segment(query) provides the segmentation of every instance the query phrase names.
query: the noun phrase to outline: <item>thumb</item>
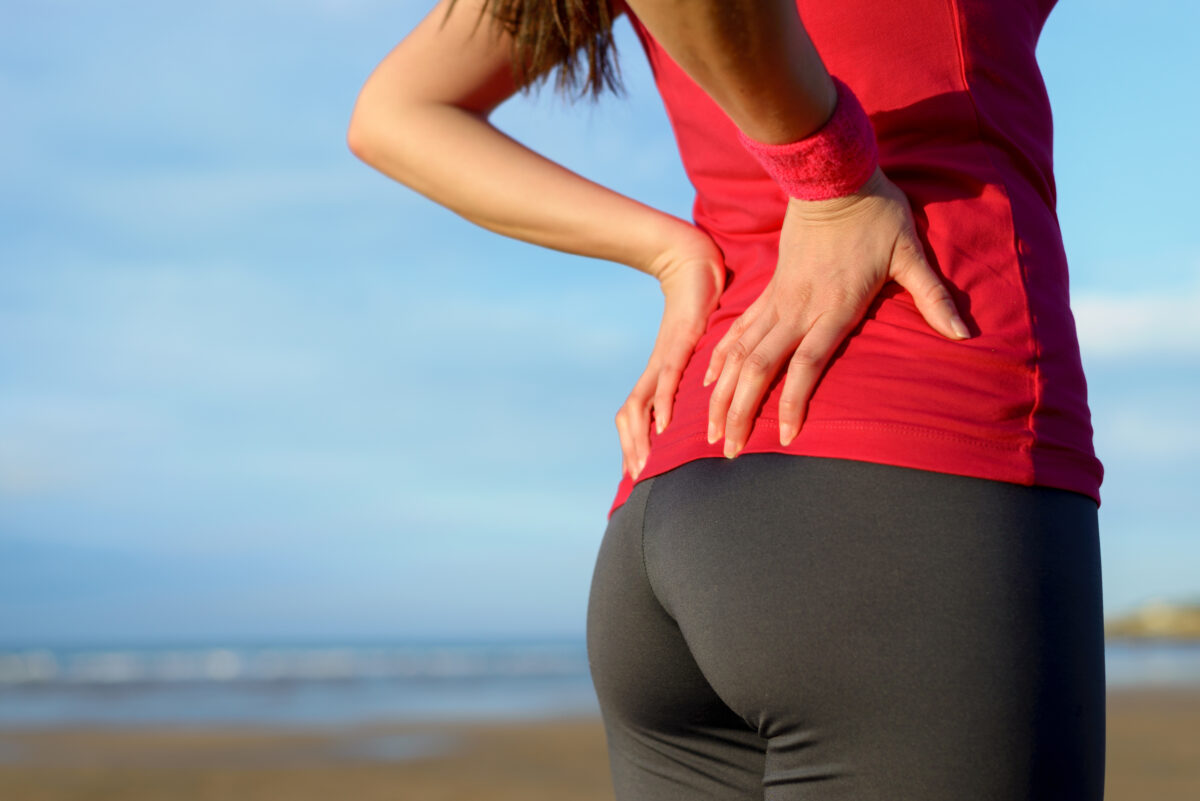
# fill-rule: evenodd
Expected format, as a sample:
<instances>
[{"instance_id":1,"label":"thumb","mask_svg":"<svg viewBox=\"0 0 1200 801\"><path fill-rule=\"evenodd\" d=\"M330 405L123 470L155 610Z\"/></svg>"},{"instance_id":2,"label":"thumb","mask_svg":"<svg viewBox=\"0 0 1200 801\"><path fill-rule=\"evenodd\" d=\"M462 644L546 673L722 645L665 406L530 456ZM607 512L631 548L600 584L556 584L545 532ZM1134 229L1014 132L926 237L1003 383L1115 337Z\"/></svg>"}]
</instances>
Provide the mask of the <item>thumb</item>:
<instances>
[{"instance_id":1,"label":"thumb","mask_svg":"<svg viewBox=\"0 0 1200 801\"><path fill-rule=\"evenodd\" d=\"M947 288L926 260L921 242L911 230L899 238L893 254L892 278L912 295L917 308L927 322L936 330L949 338L960 340L970 338L971 334L963 321Z\"/></svg>"}]
</instances>

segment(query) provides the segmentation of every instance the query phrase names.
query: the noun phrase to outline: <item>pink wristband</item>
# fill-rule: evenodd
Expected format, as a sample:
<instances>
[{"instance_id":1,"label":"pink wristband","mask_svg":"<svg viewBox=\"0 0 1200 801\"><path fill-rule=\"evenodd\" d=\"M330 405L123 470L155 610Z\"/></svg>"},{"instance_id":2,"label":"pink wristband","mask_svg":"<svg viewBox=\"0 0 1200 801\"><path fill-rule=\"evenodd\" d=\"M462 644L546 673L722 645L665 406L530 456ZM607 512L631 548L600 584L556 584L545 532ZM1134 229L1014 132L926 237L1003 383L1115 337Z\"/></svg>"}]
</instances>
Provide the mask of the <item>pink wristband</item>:
<instances>
[{"instance_id":1,"label":"pink wristband","mask_svg":"<svg viewBox=\"0 0 1200 801\"><path fill-rule=\"evenodd\" d=\"M835 76L831 76L837 90L838 99L832 116L822 127L805 138L786 144L768 144L751 139L739 130L738 137L744 147L755 156L766 171L788 196L804 200L823 200L853 194L869 179L878 164L878 152L874 130L866 113L850 88Z\"/></svg>"}]
</instances>

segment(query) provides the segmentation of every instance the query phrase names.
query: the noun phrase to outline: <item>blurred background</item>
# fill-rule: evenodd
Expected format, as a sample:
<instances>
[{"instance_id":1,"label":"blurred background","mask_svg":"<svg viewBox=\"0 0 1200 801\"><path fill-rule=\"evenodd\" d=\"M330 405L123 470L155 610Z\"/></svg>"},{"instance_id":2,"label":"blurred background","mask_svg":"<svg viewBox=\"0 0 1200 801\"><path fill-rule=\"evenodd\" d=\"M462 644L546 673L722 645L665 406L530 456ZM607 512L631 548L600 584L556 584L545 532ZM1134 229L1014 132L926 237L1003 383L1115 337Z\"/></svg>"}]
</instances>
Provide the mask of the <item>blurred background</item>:
<instances>
[{"instance_id":1,"label":"blurred background","mask_svg":"<svg viewBox=\"0 0 1200 801\"><path fill-rule=\"evenodd\" d=\"M217 0L202 4L5 0L0 15L0 785L2 798L240 798L356 791L362 797L611 797L582 636L591 569L622 468L612 417L643 368L657 328L662 297L652 279L622 266L545 251L479 229L354 160L344 143L352 102L371 69L425 14L433 2L357 0ZM1200 167L1195 146L1198 7L1159 0L1064 3L1050 15L1038 52L1055 113L1057 196L1104 480L1101 514L1110 691L1109 798L1196 798L1200 782L1200 543L1193 502L1200 471L1200 427L1194 419L1200 364L1200 227L1192 223ZM492 118L509 135L592 179L687 219L692 196L646 62L627 20L615 26L627 97L571 106L549 91L509 101ZM481 767L489 782L475 786L459 766Z\"/></svg>"}]
</instances>

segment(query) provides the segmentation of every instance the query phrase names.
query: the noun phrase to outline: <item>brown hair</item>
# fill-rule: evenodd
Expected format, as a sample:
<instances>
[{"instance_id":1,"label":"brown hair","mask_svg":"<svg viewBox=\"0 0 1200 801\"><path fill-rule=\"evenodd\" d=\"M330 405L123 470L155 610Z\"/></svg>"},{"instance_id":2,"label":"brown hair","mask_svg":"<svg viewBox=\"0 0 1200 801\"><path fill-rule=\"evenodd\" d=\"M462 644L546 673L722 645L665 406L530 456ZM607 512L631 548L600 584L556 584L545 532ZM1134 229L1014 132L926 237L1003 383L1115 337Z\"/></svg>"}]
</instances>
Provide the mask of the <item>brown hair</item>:
<instances>
[{"instance_id":1,"label":"brown hair","mask_svg":"<svg viewBox=\"0 0 1200 801\"><path fill-rule=\"evenodd\" d=\"M619 94L623 91L615 55L616 48L612 36L613 4L621 0L484 0L479 17L490 11L492 23L514 37L513 76L519 89L526 93L545 80L551 71L558 67L555 89L567 97L578 88L578 98L590 93L593 102L608 88ZM457 1L450 0L447 17Z\"/></svg>"}]
</instances>

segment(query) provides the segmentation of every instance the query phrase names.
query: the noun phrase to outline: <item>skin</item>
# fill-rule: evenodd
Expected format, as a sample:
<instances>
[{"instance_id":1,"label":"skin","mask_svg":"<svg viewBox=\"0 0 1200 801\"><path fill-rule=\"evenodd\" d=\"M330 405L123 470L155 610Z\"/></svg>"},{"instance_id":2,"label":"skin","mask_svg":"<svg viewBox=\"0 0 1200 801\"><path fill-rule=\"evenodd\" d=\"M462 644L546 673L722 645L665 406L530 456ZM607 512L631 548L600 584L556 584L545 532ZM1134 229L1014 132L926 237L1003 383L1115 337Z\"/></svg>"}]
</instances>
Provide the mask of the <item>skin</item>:
<instances>
[{"instance_id":1,"label":"skin","mask_svg":"<svg viewBox=\"0 0 1200 801\"><path fill-rule=\"evenodd\" d=\"M636 479L647 461L651 420L661 432L668 425L679 378L723 290L724 266L719 248L697 227L592 182L526 148L491 125L489 114L517 91L511 80L510 39L486 24L476 25L480 0L461 0L448 18L444 0L378 64L359 94L347 133L349 147L362 161L488 230L553 249L625 264L655 277L664 295L664 314L647 367L616 415L625 471ZM827 361L886 281L894 279L913 294L917 307L935 329L953 339L966 334L949 294L925 261L905 194L878 171L855 195L826 202L790 201L781 235L779 264L769 286L721 340L711 360L710 442L725 437L725 455L735 456L744 445L765 387L790 358L780 411L781 440L786 444L800 428L805 406ZM629 4L668 52L749 136L765 142L790 142L814 132L831 114L837 94L790 0L635 0Z\"/></svg>"}]
</instances>

